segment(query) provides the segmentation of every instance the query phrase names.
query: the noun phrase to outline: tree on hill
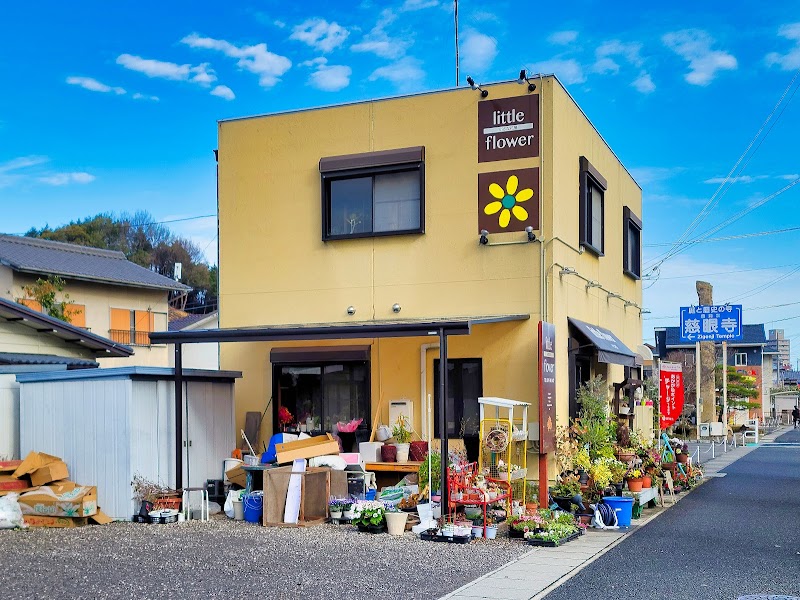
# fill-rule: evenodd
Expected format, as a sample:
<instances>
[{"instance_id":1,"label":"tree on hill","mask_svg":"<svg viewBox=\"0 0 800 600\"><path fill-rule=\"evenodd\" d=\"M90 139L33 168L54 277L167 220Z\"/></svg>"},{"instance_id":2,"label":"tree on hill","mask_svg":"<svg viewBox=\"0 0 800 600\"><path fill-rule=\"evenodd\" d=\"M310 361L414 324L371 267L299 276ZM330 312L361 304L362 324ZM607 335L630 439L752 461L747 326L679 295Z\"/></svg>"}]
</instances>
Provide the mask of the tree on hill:
<instances>
[{"instance_id":1,"label":"tree on hill","mask_svg":"<svg viewBox=\"0 0 800 600\"><path fill-rule=\"evenodd\" d=\"M24 235L33 237L91 247L120 251L132 262L168 277L173 277L175 263L179 261L182 265L181 281L193 288L189 293L185 309L189 312L202 313L211 312L217 308L217 267L208 265L204 259L202 250L190 240L176 236L165 225L154 222L152 215L146 211L138 211L133 214L123 213L117 216L112 213L103 213L80 220L73 221L66 225L52 229L48 225L40 229L32 228Z\"/></svg>"}]
</instances>

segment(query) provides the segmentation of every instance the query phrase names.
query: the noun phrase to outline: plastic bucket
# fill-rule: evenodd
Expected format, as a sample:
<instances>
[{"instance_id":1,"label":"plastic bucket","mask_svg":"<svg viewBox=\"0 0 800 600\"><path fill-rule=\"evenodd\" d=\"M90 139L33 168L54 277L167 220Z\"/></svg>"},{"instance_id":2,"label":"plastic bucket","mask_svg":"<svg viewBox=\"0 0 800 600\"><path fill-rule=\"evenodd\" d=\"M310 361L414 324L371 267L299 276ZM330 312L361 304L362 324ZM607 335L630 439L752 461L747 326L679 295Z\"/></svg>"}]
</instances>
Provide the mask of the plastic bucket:
<instances>
[{"instance_id":1,"label":"plastic bucket","mask_svg":"<svg viewBox=\"0 0 800 600\"><path fill-rule=\"evenodd\" d=\"M243 502L240 500L233 500L234 520L239 521L244 520L244 511Z\"/></svg>"},{"instance_id":2,"label":"plastic bucket","mask_svg":"<svg viewBox=\"0 0 800 600\"><path fill-rule=\"evenodd\" d=\"M618 527L630 527L632 516L633 498L625 497L604 497L602 501L617 513Z\"/></svg>"},{"instance_id":3,"label":"plastic bucket","mask_svg":"<svg viewBox=\"0 0 800 600\"><path fill-rule=\"evenodd\" d=\"M251 523L259 523L261 519L263 508L263 492L255 492L244 496L243 505L243 512L244 520Z\"/></svg>"}]
</instances>

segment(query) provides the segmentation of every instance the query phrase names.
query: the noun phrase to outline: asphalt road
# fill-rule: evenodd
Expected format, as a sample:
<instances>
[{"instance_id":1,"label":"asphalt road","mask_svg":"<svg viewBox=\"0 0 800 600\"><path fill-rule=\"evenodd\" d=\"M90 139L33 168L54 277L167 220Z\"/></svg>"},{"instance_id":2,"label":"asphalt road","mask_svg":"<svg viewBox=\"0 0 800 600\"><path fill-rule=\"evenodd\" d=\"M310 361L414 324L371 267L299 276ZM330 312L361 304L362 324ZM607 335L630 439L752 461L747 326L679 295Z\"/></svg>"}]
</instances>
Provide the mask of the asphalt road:
<instances>
[{"instance_id":1,"label":"asphalt road","mask_svg":"<svg viewBox=\"0 0 800 600\"><path fill-rule=\"evenodd\" d=\"M709 479L678 503L582 570L574 577L546 596L547 600L562 600L581 598L625 600L658 599L706 599L733 600L747 594L777 594L800 596L800 430L791 430L774 441L798 445L763 445L726 468L726 477Z\"/></svg>"}]
</instances>

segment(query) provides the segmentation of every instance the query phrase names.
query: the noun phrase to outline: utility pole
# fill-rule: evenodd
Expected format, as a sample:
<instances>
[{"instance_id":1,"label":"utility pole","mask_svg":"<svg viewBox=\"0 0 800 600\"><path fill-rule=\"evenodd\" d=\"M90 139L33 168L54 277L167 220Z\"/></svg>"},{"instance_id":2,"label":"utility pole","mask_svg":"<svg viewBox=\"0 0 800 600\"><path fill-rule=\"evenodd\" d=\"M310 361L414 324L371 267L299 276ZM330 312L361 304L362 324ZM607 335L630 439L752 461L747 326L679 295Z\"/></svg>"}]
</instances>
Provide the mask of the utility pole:
<instances>
[{"instance_id":1,"label":"utility pole","mask_svg":"<svg viewBox=\"0 0 800 600\"><path fill-rule=\"evenodd\" d=\"M700 390L701 386L701 369L700 346L699 340L695 345L695 352L696 388L696 440L699 441L700 437L701 407L702 402Z\"/></svg>"},{"instance_id":2,"label":"utility pole","mask_svg":"<svg viewBox=\"0 0 800 600\"><path fill-rule=\"evenodd\" d=\"M727 341L722 341L722 357L723 379L723 425L726 437L728 424L727 415L727 346Z\"/></svg>"}]
</instances>

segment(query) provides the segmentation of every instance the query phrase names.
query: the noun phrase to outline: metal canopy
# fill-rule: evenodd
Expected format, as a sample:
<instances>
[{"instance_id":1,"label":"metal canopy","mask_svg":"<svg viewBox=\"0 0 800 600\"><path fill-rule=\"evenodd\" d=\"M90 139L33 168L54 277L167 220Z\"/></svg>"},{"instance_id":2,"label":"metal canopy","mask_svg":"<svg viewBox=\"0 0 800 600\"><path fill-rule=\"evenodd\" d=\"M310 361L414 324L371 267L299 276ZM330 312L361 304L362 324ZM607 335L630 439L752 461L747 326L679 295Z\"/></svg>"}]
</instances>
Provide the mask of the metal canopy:
<instances>
[{"instance_id":1,"label":"metal canopy","mask_svg":"<svg viewBox=\"0 0 800 600\"><path fill-rule=\"evenodd\" d=\"M637 355L632 351L612 332L608 329L572 318L568 318L569 324L579 331L597 350L597 360L601 362L624 365L624 366L633 367L637 366Z\"/></svg>"},{"instance_id":2,"label":"metal canopy","mask_svg":"<svg viewBox=\"0 0 800 600\"><path fill-rule=\"evenodd\" d=\"M150 341L155 344L175 344L174 362L176 441L175 453L176 467L176 487L181 487L182 483L182 383L184 376L182 361L182 344L203 343L225 343L271 341L353 339L362 339L392 337L421 337L438 336L440 349L439 380L439 403L441 456L449 457L448 441L446 429L447 419L446 404L448 382L447 369L447 338L451 335L469 335L473 325L526 320L530 318L529 314L515 315L502 315L468 318L393 321L374 321L355 323L288 325L242 328L155 332L150 334ZM441 469L441 506L448 506L447 469Z\"/></svg>"}]
</instances>

